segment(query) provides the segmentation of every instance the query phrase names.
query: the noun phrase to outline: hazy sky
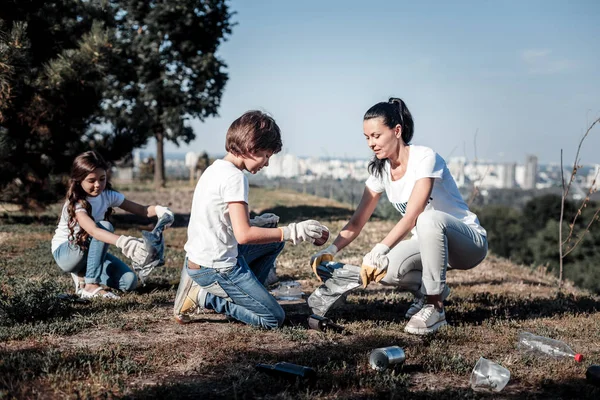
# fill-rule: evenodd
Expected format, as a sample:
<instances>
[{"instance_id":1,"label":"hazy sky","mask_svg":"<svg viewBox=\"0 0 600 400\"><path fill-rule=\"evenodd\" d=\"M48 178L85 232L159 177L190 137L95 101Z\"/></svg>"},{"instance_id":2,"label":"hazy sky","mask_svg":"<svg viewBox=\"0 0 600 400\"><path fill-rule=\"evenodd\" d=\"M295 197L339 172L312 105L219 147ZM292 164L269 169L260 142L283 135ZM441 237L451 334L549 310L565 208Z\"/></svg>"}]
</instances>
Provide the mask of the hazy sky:
<instances>
[{"instance_id":1,"label":"hazy sky","mask_svg":"<svg viewBox=\"0 0 600 400\"><path fill-rule=\"evenodd\" d=\"M537 154L541 163L559 162L561 146L565 151L565 163L571 163L579 140L589 122L600 116L600 2L596 0L562 1L352 1L322 0L282 1L230 1L237 27L218 52L227 64L230 78L225 89L218 117L193 123L197 139L188 146L166 145L169 152L206 151L210 154L223 154L225 133L231 122L248 109L262 109L273 115L282 130L284 151L301 156L318 156L366 158L372 155L362 135L362 118L368 107L393 95L404 99L416 120L413 143L430 146L444 157L465 156L473 160L475 135L478 159L523 162L527 153ZM590 133L582 154L583 163L600 163L600 125Z\"/></svg>"}]
</instances>

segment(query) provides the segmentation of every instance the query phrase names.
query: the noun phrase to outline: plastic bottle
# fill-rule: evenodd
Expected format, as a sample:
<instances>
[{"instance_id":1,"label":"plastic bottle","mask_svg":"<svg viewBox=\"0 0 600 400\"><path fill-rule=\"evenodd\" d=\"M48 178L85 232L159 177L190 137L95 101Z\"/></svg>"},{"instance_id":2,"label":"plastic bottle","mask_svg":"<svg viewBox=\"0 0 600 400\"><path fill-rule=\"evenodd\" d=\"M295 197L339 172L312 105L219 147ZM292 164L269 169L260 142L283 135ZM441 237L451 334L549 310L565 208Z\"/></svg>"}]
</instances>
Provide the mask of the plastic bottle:
<instances>
[{"instance_id":1,"label":"plastic bottle","mask_svg":"<svg viewBox=\"0 0 600 400\"><path fill-rule=\"evenodd\" d=\"M565 343L561 341L537 335L527 332L521 332L519 335L519 339L518 348L524 352L533 354L544 355L557 359L564 358L574 358L576 362L581 362L583 359L583 355L576 353Z\"/></svg>"}]
</instances>

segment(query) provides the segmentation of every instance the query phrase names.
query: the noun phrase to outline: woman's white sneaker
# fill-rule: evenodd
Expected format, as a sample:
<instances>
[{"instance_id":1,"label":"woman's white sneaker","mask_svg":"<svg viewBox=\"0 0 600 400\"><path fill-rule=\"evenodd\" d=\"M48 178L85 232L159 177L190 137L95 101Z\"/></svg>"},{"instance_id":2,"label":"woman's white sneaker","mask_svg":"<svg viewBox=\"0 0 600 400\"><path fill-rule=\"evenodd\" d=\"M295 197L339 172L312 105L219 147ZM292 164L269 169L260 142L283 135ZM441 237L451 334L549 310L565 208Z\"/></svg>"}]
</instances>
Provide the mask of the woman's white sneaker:
<instances>
[{"instance_id":1,"label":"woman's white sneaker","mask_svg":"<svg viewBox=\"0 0 600 400\"><path fill-rule=\"evenodd\" d=\"M405 327L404 331L412 334L423 335L433 333L443 326L447 325L444 310L438 311L433 304L427 304L411 318Z\"/></svg>"},{"instance_id":2,"label":"woman's white sneaker","mask_svg":"<svg viewBox=\"0 0 600 400\"><path fill-rule=\"evenodd\" d=\"M420 311L423 307L425 303L425 296L421 294L421 297L416 297L411 305L405 314L405 318L410 318ZM450 287L445 284L441 297L442 302L446 300L450 293Z\"/></svg>"}]
</instances>

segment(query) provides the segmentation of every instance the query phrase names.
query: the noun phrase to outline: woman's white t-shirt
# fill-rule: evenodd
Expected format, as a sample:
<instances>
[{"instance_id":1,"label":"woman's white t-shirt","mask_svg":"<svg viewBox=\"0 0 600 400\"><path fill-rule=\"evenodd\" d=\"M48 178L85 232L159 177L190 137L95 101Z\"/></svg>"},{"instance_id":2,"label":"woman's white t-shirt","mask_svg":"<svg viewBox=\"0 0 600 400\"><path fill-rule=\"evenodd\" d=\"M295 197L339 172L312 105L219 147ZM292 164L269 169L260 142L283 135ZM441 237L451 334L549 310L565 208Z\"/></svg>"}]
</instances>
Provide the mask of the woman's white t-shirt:
<instances>
[{"instance_id":1,"label":"woman's white t-shirt","mask_svg":"<svg viewBox=\"0 0 600 400\"><path fill-rule=\"evenodd\" d=\"M91 217L97 222L102 221L108 208L111 207L119 207L125 199L124 195L118 192L111 190L104 190L102 193L94 197L89 196L85 198L90 204L92 213ZM60 220L54 236L52 240L52 253L62 244L69 241L68 217L69 218L67 209L68 203L67 201L63 206ZM78 203L75 208L75 212L88 212ZM79 225L77 223L74 228L74 235L76 235L80 229Z\"/></svg>"},{"instance_id":2,"label":"woman's white t-shirt","mask_svg":"<svg viewBox=\"0 0 600 400\"><path fill-rule=\"evenodd\" d=\"M446 213L458 219L482 235L486 235L486 231L480 224L476 215L469 210L443 158L431 149L424 146L410 145L408 162L405 174L402 178L392 182L391 175L390 161L386 161L382 176L370 175L366 182L366 186L373 191L379 193L385 192L389 200L398 211L404 216L406 212L407 203L417 180L424 178L434 178L434 185L427 205L425 210L438 210ZM412 229L412 235L416 238L416 228Z\"/></svg>"},{"instance_id":3,"label":"woman's white t-shirt","mask_svg":"<svg viewBox=\"0 0 600 400\"><path fill-rule=\"evenodd\" d=\"M217 160L206 169L197 183L193 197L191 213L188 229L188 239L184 247L189 260L199 265L216 269L233 267L237 264L238 248L238 243L234 235L233 229L229 214L228 203L233 202L244 202L248 204L249 185L247 178L242 171L229 161Z\"/></svg>"}]
</instances>

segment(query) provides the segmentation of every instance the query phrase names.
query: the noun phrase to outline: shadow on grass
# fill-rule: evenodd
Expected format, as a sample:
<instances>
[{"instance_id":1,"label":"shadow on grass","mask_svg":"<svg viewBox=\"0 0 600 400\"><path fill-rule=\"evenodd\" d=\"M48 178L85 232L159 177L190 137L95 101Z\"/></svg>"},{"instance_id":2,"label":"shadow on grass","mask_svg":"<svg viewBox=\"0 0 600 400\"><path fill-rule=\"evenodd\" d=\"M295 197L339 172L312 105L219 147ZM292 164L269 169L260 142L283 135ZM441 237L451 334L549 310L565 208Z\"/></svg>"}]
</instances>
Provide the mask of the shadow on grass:
<instances>
[{"instance_id":1,"label":"shadow on grass","mask_svg":"<svg viewBox=\"0 0 600 400\"><path fill-rule=\"evenodd\" d=\"M541 298L517 298L510 295L480 293L465 297L451 296L446 302L447 317L451 323L462 323L474 325L480 325L487 320L522 320L553 317L568 314L591 313L600 311L600 299L588 296L577 296L570 294L558 293L551 297ZM372 291L363 291L359 289L353 293L347 303L330 311L327 316L334 319L341 318L351 321L374 321L401 322L405 321L404 314L410 306L410 301L389 297L395 290L386 288ZM383 294L385 298L373 298L373 294Z\"/></svg>"},{"instance_id":2,"label":"shadow on grass","mask_svg":"<svg viewBox=\"0 0 600 400\"><path fill-rule=\"evenodd\" d=\"M302 205L300 206L287 207L285 206L277 206L269 209L263 210L263 213L274 213L280 217L280 224L294 222L307 219L326 220L349 219L353 212L352 210L340 207L326 206L307 206Z\"/></svg>"},{"instance_id":3,"label":"shadow on grass","mask_svg":"<svg viewBox=\"0 0 600 400\"><path fill-rule=\"evenodd\" d=\"M479 325L488 319L503 320L522 320L553 317L567 314L590 313L600 311L600 300L587 296L575 296L571 294L567 295L560 293L548 298L515 298L508 295L500 295L485 293L480 293L463 298L453 299L449 303L451 321L460 322Z\"/></svg>"}]
</instances>

